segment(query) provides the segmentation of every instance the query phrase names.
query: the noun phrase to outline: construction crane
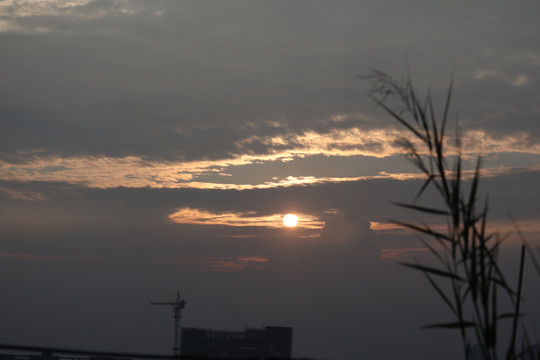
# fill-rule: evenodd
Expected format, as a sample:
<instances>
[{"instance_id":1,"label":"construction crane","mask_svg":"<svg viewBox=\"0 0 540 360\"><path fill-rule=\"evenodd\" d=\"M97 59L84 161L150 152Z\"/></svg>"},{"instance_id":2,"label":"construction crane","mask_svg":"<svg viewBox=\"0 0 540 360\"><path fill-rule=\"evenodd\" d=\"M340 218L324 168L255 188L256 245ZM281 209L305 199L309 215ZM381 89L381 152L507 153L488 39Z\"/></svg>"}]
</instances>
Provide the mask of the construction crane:
<instances>
[{"instance_id":1,"label":"construction crane","mask_svg":"<svg viewBox=\"0 0 540 360\"><path fill-rule=\"evenodd\" d=\"M181 310L185 307L186 301L184 300L180 300L180 294L177 290L176 302L151 302L150 305L166 305L173 306L174 327L174 331L173 352L175 356L180 356L180 328Z\"/></svg>"}]
</instances>

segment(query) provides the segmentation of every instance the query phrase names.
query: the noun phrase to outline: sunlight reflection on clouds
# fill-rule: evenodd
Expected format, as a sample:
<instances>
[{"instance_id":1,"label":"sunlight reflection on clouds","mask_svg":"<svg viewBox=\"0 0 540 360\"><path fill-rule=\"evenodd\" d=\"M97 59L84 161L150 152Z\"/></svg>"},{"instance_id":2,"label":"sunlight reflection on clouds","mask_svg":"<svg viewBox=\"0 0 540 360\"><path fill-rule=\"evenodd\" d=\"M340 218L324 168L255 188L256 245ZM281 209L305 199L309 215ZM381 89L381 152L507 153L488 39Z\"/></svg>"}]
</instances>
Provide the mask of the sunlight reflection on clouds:
<instances>
[{"instance_id":1,"label":"sunlight reflection on clouds","mask_svg":"<svg viewBox=\"0 0 540 360\"><path fill-rule=\"evenodd\" d=\"M191 208L182 208L169 215L169 219L175 223L182 224L216 225L235 226L257 226L273 228L279 228L283 227L283 214L262 215L258 215L254 212L235 212L213 213L209 211ZM324 223L313 216L305 214L297 214L299 219L296 227L312 229L318 229L322 227Z\"/></svg>"},{"instance_id":2,"label":"sunlight reflection on clouds","mask_svg":"<svg viewBox=\"0 0 540 360\"><path fill-rule=\"evenodd\" d=\"M356 128L347 130L337 130L323 134L309 132L287 138L286 142L280 137L250 137L239 144L239 154L216 160L186 161L171 161L144 159L136 156L128 156L120 158L103 156L71 157L66 158L42 155L30 152L19 154L21 161L17 163L0 161L0 180L15 181L45 181L64 182L98 188L127 187L226 189L249 189L329 182L351 181L374 178L408 179L418 177L415 173L391 173L379 171L367 176L315 176L308 174L301 176L272 177L257 183L251 183L244 177L236 179L228 171L233 167L239 167L256 164L263 166L275 162L286 162L317 155L337 157L364 156L382 158L402 154L404 148L395 141L400 135L399 131L376 130L362 131ZM471 131L463 136L463 158L472 158L472 154L482 153L487 156L501 154L530 154L532 163L540 153L540 145L531 144L526 134L518 134L496 139L489 137L484 131ZM484 170L484 176L502 174L513 169L500 166L495 158L493 162L494 167ZM268 151L263 154L255 154L249 149L255 143L263 144ZM451 154L455 149L447 149Z\"/></svg>"}]
</instances>

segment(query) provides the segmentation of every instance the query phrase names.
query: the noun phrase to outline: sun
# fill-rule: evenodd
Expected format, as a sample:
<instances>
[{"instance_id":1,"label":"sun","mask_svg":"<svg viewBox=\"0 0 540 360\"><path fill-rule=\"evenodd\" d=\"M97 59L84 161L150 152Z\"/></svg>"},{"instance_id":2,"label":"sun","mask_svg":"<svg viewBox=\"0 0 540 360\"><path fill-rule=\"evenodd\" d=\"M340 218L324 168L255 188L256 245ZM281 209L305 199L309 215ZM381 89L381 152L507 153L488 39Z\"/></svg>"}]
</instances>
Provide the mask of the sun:
<instances>
[{"instance_id":1,"label":"sun","mask_svg":"<svg viewBox=\"0 0 540 360\"><path fill-rule=\"evenodd\" d=\"M284 216L283 221L284 225L287 227L294 227L296 226L298 222L298 218L296 215L292 214L288 214Z\"/></svg>"}]
</instances>

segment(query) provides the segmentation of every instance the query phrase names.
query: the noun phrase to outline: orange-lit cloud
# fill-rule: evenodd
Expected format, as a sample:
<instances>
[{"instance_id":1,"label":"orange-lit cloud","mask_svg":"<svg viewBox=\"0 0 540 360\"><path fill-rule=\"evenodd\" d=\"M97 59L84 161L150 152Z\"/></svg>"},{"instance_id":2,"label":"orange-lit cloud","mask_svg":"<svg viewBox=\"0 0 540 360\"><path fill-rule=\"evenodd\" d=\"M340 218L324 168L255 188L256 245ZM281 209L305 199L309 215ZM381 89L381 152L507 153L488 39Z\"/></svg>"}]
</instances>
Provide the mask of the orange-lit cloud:
<instances>
[{"instance_id":1,"label":"orange-lit cloud","mask_svg":"<svg viewBox=\"0 0 540 360\"><path fill-rule=\"evenodd\" d=\"M286 214L276 214L260 216L253 212L236 212L214 213L204 210L189 208L182 208L167 217L173 222L180 224L218 225L231 226L252 226L274 228L283 228L283 216ZM297 226L301 228L318 229L322 227L324 223L311 215L301 214L298 213L299 220Z\"/></svg>"},{"instance_id":2,"label":"orange-lit cloud","mask_svg":"<svg viewBox=\"0 0 540 360\"><path fill-rule=\"evenodd\" d=\"M239 148L249 148L250 144L256 143L265 145L268 149L276 149L273 155L281 158L302 157L312 155L341 156L352 156L359 155L377 157L381 158L387 156L403 152L402 147L395 143L396 138L403 137L402 132L391 129L374 129L364 130L357 128L352 128L348 129L337 129L324 133L318 133L314 131L308 131L301 134L291 135L286 137L282 136L274 136L270 137L260 136L252 136L237 143ZM285 147L288 150L280 150Z\"/></svg>"},{"instance_id":3,"label":"orange-lit cloud","mask_svg":"<svg viewBox=\"0 0 540 360\"><path fill-rule=\"evenodd\" d=\"M374 231L378 232L402 234L408 232L413 233L415 232L398 224L389 222L390 223L371 222L370 228ZM503 221L491 220L489 221L487 231L490 232L497 232L503 235L514 232L516 230L515 226L510 219ZM540 233L540 219L528 219L516 221L516 224L521 231L525 233ZM429 224L430 228L435 231L442 232L446 232L448 228L447 224L443 223L438 224Z\"/></svg>"},{"instance_id":4,"label":"orange-lit cloud","mask_svg":"<svg viewBox=\"0 0 540 360\"><path fill-rule=\"evenodd\" d=\"M4 187L0 187L0 191L6 193L10 198L14 199L32 201L36 201L45 200L45 196L44 195L40 193L35 191L25 190L24 191L12 189Z\"/></svg>"},{"instance_id":5,"label":"orange-lit cloud","mask_svg":"<svg viewBox=\"0 0 540 360\"><path fill-rule=\"evenodd\" d=\"M183 265L187 265L192 271L209 272L235 272L247 269L263 269L264 265L270 260L266 257L244 257L238 256L236 257L202 257L198 258L182 257L163 257L155 259L155 262L164 264Z\"/></svg>"},{"instance_id":6,"label":"orange-lit cloud","mask_svg":"<svg viewBox=\"0 0 540 360\"><path fill-rule=\"evenodd\" d=\"M84 257L62 256L46 256L36 255L28 253L14 253L0 250L0 257L3 257L15 259L37 261L54 261L69 260L73 260L96 261L101 259L97 257Z\"/></svg>"},{"instance_id":7,"label":"orange-lit cloud","mask_svg":"<svg viewBox=\"0 0 540 360\"><path fill-rule=\"evenodd\" d=\"M383 261L404 261L425 256L431 256L430 251L425 247L409 247L405 248L387 248L381 249L380 259ZM520 246L524 243L517 233L515 227L510 220L506 221L489 221L490 230L487 231L500 234L502 240L504 238L503 245L514 246ZM536 250L540 244L538 237L540 233L540 220L536 219L517 221L518 229L523 233L528 244ZM407 233L411 234L415 232L391 223L387 224L371 223L371 228L377 232L383 232L387 234L402 235ZM433 230L444 232L447 225L440 224L430 226ZM437 243L431 245L435 248L442 247Z\"/></svg>"},{"instance_id":8,"label":"orange-lit cloud","mask_svg":"<svg viewBox=\"0 0 540 360\"><path fill-rule=\"evenodd\" d=\"M381 158L405 153L403 147L395 141L402 135L400 131L379 129L363 130L354 128L345 130L336 130L326 133L306 132L302 134L285 137L251 137L238 143L239 154L224 159L195 161L152 161L133 156L118 158L101 156L64 158L49 156L40 156L35 153L20 154L26 160L17 164L0 161L0 180L25 182L30 181L64 182L98 188L128 187L179 188L221 189L245 189L266 188L327 182L351 181L378 178L388 178L401 180L414 178L419 176L413 173L397 173L381 172L370 176L348 177L317 177L309 176L272 179L258 184L246 184L225 180L231 178L226 169L233 167L279 161L284 162L313 155L336 156L346 157L360 155ZM518 134L496 139L481 131L470 131L462 137L464 157L471 157L475 154L482 153L486 155L512 152L540 155L540 144L529 143L527 134ZM267 151L263 154L253 154L244 148L256 142L263 144ZM484 170L484 176L494 176L513 170L508 168L502 167ZM204 181L197 178L202 175L210 175L215 179L220 178L225 181ZM456 152L449 148L449 155ZM244 149L247 154L240 154Z\"/></svg>"},{"instance_id":9,"label":"orange-lit cloud","mask_svg":"<svg viewBox=\"0 0 540 360\"><path fill-rule=\"evenodd\" d=\"M387 231L394 231L398 230L398 231L403 229L403 227L394 223L383 223L370 221L370 228L374 231L378 232Z\"/></svg>"}]
</instances>

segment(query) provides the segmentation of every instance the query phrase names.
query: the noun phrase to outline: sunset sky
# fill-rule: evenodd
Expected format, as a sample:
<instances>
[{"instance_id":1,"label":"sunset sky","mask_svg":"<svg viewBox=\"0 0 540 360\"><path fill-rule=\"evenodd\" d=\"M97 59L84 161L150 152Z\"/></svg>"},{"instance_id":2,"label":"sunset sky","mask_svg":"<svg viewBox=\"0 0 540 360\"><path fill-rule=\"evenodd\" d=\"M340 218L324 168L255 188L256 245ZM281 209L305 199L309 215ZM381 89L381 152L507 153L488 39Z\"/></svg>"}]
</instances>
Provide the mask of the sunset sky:
<instances>
[{"instance_id":1,"label":"sunset sky","mask_svg":"<svg viewBox=\"0 0 540 360\"><path fill-rule=\"evenodd\" d=\"M451 317L421 275L395 262L427 255L415 236L391 223L391 219L416 220L419 216L392 203L412 201L423 183L417 171L405 158L397 141L405 132L367 96L368 85L358 77L376 68L398 78L410 72L421 95L430 91L440 114L450 80L455 81L449 133L460 127L466 169L473 169L476 156L484 155L482 194L490 194L490 228L506 234L512 230L511 215L534 247L540 244L540 5L537 1L454 2L371 0L244 0L115 1L87 0L0 0L0 320L0 343L148 353L169 353L172 345L172 315L170 309L149 306L150 301L172 301L178 289L187 303L181 325L233 330L270 325L294 326L293 356L332 359L454 359L461 354L457 332L418 329L423 325ZM516 262L517 237L509 234L502 257L503 264ZM530 304L540 300L540 277L531 273ZM297 227L284 227L282 218L290 212L299 216Z\"/></svg>"}]
</instances>

